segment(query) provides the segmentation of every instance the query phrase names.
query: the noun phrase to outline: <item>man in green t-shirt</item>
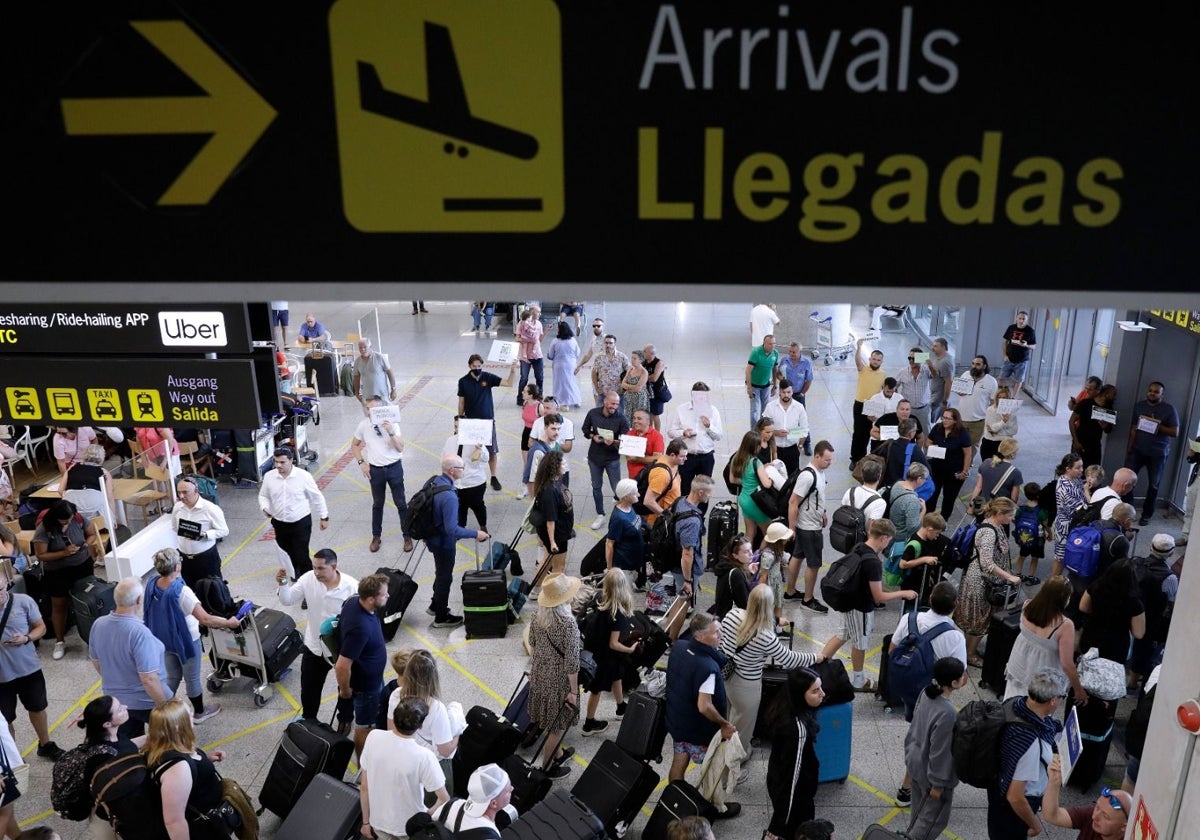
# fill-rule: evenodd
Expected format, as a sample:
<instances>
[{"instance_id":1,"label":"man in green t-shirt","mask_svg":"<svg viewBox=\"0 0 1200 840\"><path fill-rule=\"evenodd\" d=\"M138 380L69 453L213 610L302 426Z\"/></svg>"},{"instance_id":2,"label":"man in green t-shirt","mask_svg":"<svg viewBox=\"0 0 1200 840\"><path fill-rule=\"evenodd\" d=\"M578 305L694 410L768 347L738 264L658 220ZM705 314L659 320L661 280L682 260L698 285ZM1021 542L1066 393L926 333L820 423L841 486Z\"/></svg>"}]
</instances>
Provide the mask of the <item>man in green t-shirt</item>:
<instances>
[{"instance_id":1,"label":"man in green t-shirt","mask_svg":"<svg viewBox=\"0 0 1200 840\"><path fill-rule=\"evenodd\" d=\"M775 339L773 335L766 335L763 344L752 349L746 366L745 381L747 392L750 402L750 422L752 427L757 422L769 400L775 396L776 390L775 370L781 357L775 347Z\"/></svg>"}]
</instances>

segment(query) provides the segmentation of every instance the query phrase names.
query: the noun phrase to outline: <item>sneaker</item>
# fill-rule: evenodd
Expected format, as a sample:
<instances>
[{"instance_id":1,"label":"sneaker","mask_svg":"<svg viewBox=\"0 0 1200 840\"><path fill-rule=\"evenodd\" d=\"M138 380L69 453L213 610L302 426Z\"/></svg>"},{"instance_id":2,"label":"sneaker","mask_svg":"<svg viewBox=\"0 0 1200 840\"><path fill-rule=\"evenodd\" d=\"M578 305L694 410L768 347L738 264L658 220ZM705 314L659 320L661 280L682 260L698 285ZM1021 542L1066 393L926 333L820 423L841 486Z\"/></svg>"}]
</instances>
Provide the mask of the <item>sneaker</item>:
<instances>
[{"instance_id":1,"label":"sneaker","mask_svg":"<svg viewBox=\"0 0 1200 840\"><path fill-rule=\"evenodd\" d=\"M1145 527L1150 524L1150 517L1142 516L1138 522L1139 526Z\"/></svg>"},{"instance_id":2,"label":"sneaker","mask_svg":"<svg viewBox=\"0 0 1200 840\"><path fill-rule=\"evenodd\" d=\"M36 753L39 757L48 758L55 762L64 755L65 751L52 741L50 741L44 744L40 744L37 748Z\"/></svg>"},{"instance_id":3,"label":"sneaker","mask_svg":"<svg viewBox=\"0 0 1200 840\"><path fill-rule=\"evenodd\" d=\"M741 804L737 802L730 802L728 800L725 804L725 810L716 812L713 818L715 820L719 820L736 818L741 814L742 808Z\"/></svg>"},{"instance_id":4,"label":"sneaker","mask_svg":"<svg viewBox=\"0 0 1200 840\"><path fill-rule=\"evenodd\" d=\"M621 702L616 705L615 713L615 717L619 720L623 718L625 714L627 707L627 702Z\"/></svg>"},{"instance_id":5,"label":"sneaker","mask_svg":"<svg viewBox=\"0 0 1200 840\"><path fill-rule=\"evenodd\" d=\"M199 724L219 714L222 710L220 704L207 704L203 712L193 715L193 724Z\"/></svg>"},{"instance_id":6,"label":"sneaker","mask_svg":"<svg viewBox=\"0 0 1200 840\"><path fill-rule=\"evenodd\" d=\"M605 731L609 725L607 721L600 721L593 719L589 719L584 722L582 729L582 734L586 736Z\"/></svg>"},{"instance_id":7,"label":"sneaker","mask_svg":"<svg viewBox=\"0 0 1200 840\"><path fill-rule=\"evenodd\" d=\"M462 615L448 614L443 617L434 619L433 627L438 628L452 628L460 626L464 623L464 619Z\"/></svg>"},{"instance_id":8,"label":"sneaker","mask_svg":"<svg viewBox=\"0 0 1200 840\"><path fill-rule=\"evenodd\" d=\"M55 660L61 660L65 655L65 641L56 641L54 647L52 657Z\"/></svg>"},{"instance_id":9,"label":"sneaker","mask_svg":"<svg viewBox=\"0 0 1200 840\"><path fill-rule=\"evenodd\" d=\"M426 610L427 615L434 617L437 615L435 610L432 606L428 606Z\"/></svg>"},{"instance_id":10,"label":"sneaker","mask_svg":"<svg viewBox=\"0 0 1200 840\"><path fill-rule=\"evenodd\" d=\"M500 482L496 476L492 476L490 480L490 485L494 491L499 491L503 489Z\"/></svg>"},{"instance_id":11,"label":"sneaker","mask_svg":"<svg viewBox=\"0 0 1200 840\"><path fill-rule=\"evenodd\" d=\"M901 807L910 807L912 798L910 788L899 787L893 801L896 806Z\"/></svg>"},{"instance_id":12,"label":"sneaker","mask_svg":"<svg viewBox=\"0 0 1200 840\"><path fill-rule=\"evenodd\" d=\"M808 600L801 600L801 606L814 612L821 614L825 614L829 612L829 608L821 602L815 597Z\"/></svg>"},{"instance_id":13,"label":"sneaker","mask_svg":"<svg viewBox=\"0 0 1200 840\"><path fill-rule=\"evenodd\" d=\"M590 523L590 529L595 531L600 529L604 527L605 523L605 519L603 515L599 515Z\"/></svg>"},{"instance_id":14,"label":"sneaker","mask_svg":"<svg viewBox=\"0 0 1200 840\"><path fill-rule=\"evenodd\" d=\"M544 771L548 779L555 781L561 780L567 778L571 772L570 766L564 764L554 766Z\"/></svg>"},{"instance_id":15,"label":"sneaker","mask_svg":"<svg viewBox=\"0 0 1200 840\"><path fill-rule=\"evenodd\" d=\"M803 605L803 593L798 591L791 593L785 592L783 596L785 600L801 600Z\"/></svg>"},{"instance_id":16,"label":"sneaker","mask_svg":"<svg viewBox=\"0 0 1200 840\"><path fill-rule=\"evenodd\" d=\"M523 489L520 494L516 497L519 501L528 498L528 489Z\"/></svg>"}]
</instances>

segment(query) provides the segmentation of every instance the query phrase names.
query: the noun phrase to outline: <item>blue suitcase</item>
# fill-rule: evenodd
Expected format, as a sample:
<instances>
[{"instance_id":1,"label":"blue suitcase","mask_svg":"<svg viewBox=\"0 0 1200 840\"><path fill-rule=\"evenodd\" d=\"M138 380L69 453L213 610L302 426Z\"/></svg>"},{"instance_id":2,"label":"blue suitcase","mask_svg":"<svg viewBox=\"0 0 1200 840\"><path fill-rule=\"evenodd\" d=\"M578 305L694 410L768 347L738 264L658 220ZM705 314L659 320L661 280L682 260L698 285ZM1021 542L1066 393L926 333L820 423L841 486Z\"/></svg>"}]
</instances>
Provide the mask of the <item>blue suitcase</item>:
<instances>
[{"instance_id":1,"label":"blue suitcase","mask_svg":"<svg viewBox=\"0 0 1200 840\"><path fill-rule=\"evenodd\" d=\"M820 764L818 783L834 781L844 783L850 773L852 734L853 702L820 707L816 714L816 721L820 728L815 742L815 752Z\"/></svg>"}]
</instances>

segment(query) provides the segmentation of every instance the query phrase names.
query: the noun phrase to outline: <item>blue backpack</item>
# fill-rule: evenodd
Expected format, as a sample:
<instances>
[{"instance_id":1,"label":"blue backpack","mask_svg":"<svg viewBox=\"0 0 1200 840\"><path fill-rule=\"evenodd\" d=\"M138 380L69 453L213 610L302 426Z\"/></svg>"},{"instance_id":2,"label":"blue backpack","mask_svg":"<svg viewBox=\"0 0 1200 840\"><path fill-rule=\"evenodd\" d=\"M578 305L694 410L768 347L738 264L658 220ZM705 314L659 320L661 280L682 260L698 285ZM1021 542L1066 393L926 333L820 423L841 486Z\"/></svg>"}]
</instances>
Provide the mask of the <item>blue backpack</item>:
<instances>
[{"instance_id":1,"label":"blue backpack","mask_svg":"<svg viewBox=\"0 0 1200 840\"><path fill-rule=\"evenodd\" d=\"M1039 535L1039 508L1022 505L1018 509L1014 522L1014 532L1017 543L1020 547L1032 546L1037 542Z\"/></svg>"},{"instance_id":2,"label":"blue backpack","mask_svg":"<svg viewBox=\"0 0 1200 840\"><path fill-rule=\"evenodd\" d=\"M980 523L974 517L968 516L966 520L958 526L951 538L951 545L954 552L955 567L965 569L969 563L974 551L974 539Z\"/></svg>"},{"instance_id":3,"label":"blue backpack","mask_svg":"<svg viewBox=\"0 0 1200 840\"><path fill-rule=\"evenodd\" d=\"M1104 529L1101 521L1075 527L1067 534L1062 564L1069 570L1082 577L1094 577L1098 572L1099 563L1105 533L1116 529Z\"/></svg>"},{"instance_id":4,"label":"blue backpack","mask_svg":"<svg viewBox=\"0 0 1200 840\"><path fill-rule=\"evenodd\" d=\"M915 489L916 495L923 501L927 502L933 495L936 488L931 475L927 475L925 481ZM911 464L915 443L910 442L907 446L905 459L901 474L901 478L906 478L908 470Z\"/></svg>"},{"instance_id":5,"label":"blue backpack","mask_svg":"<svg viewBox=\"0 0 1200 840\"><path fill-rule=\"evenodd\" d=\"M910 706L915 706L919 692L931 682L932 668L938 657L933 651L932 641L944 633L955 628L950 622L941 622L923 633L917 631L917 611L912 611L908 617L908 633L888 655L888 677L891 695L900 699Z\"/></svg>"}]
</instances>

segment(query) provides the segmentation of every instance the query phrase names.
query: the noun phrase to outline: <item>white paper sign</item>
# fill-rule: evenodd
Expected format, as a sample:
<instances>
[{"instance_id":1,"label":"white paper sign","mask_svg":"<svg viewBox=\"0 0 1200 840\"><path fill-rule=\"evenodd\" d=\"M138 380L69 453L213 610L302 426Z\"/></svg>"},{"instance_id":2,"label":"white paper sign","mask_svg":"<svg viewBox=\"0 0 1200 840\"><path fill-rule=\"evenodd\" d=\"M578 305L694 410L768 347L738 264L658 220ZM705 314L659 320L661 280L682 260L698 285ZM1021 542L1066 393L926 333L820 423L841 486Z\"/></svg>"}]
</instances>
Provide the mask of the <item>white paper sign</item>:
<instances>
[{"instance_id":1,"label":"white paper sign","mask_svg":"<svg viewBox=\"0 0 1200 840\"><path fill-rule=\"evenodd\" d=\"M460 445L467 446L481 445L490 446L492 441L492 428L494 421L485 419L461 419L459 423L459 431L458 436Z\"/></svg>"},{"instance_id":2,"label":"white paper sign","mask_svg":"<svg viewBox=\"0 0 1200 840\"><path fill-rule=\"evenodd\" d=\"M624 435L620 437L619 451L619 455L638 457L645 457L648 440L646 437L631 435Z\"/></svg>"},{"instance_id":3,"label":"white paper sign","mask_svg":"<svg viewBox=\"0 0 1200 840\"><path fill-rule=\"evenodd\" d=\"M930 459L946 459L947 449L944 447L931 444L926 448L926 456Z\"/></svg>"},{"instance_id":4,"label":"white paper sign","mask_svg":"<svg viewBox=\"0 0 1200 840\"><path fill-rule=\"evenodd\" d=\"M697 419L702 416L712 417L712 406L710 396L710 392L704 391L693 391L691 394L693 408Z\"/></svg>"},{"instance_id":5,"label":"white paper sign","mask_svg":"<svg viewBox=\"0 0 1200 840\"><path fill-rule=\"evenodd\" d=\"M372 424L381 426L384 421L390 421L396 429L400 422L400 410L399 406L389 404L373 407L369 409L369 416Z\"/></svg>"},{"instance_id":6,"label":"white paper sign","mask_svg":"<svg viewBox=\"0 0 1200 840\"><path fill-rule=\"evenodd\" d=\"M612 430L607 428L597 427L595 430L597 435L605 441L611 441L615 435Z\"/></svg>"},{"instance_id":7,"label":"white paper sign","mask_svg":"<svg viewBox=\"0 0 1200 840\"><path fill-rule=\"evenodd\" d=\"M519 347L518 342L510 342L494 340L488 356L488 361L497 362L504 364L510 364L518 357Z\"/></svg>"},{"instance_id":8,"label":"white paper sign","mask_svg":"<svg viewBox=\"0 0 1200 840\"><path fill-rule=\"evenodd\" d=\"M1137 430L1151 434L1156 434L1160 425L1159 420L1151 417L1140 417L1137 426Z\"/></svg>"},{"instance_id":9,"label":"white paper sign","mask_svg":"<svg viewBox=\"0 0 1200 840\"><path fill-rule=\"evenodd\" d=\"M865 400L862 411L863 415L876 418L890 412L886 400L881 396L877 395Z\"/></svg>"},{"instance_id":10,"label":"white paper sign","mask_svg":"<svg viewBox=\"0 0 1200 840\"><path fill-rule=\"evenodd\" d=\"M879 431L879 440L883 441L899 439L898 425L883 425L878 427Z\"/></svg>"},{"instance_id":11,"label":"white paper sign","mask_svg":"<svg viewBox=\"0 0 1200 840\"><path fill-rule=\"evenodd\" d=\"M930 353L926 352L913 352L913 360L914 364L923 364L927 362L930 357Z\"/></svg>"},{"instance_id":12,"label":"white paper sign","mask_svg":"<svg viewBox=\"0 0 1200 840\"><path fill-rule=\"evenodd\" d=\"M808 437L810 430L806 427L800 427L789 427L787 430L787 437L791 440L798 441Z\"/></svg>"},{"instance_id":13,"label":"white paper sign","mask_svg":"<svg viewBox=\"0 0 1200 840\"><path fill-rule=\"evenodd\" d=\"M1117 417L1116 412L1112 410L1093 405L1091 412L1091 419L1095 421L1100 421L1115 424Z\"/></svg>"},{"instance_id":14,"label":"white paper sign","mask_svg":"<svg viewBox=\"0 0 1200 840\"><path fill-rule=\"evenodd\" d=\"M1193 440L1189 442L1189 447L1191 451L1200 453L1200 441Z\"/></svg>"},{"instance_id":15,"label":"white paper sign","mask_svg":"<svg viewBox=\"0 0 1200 840\"><path fill-rule=\"evenodd\" d=\"M1023 406L1023 400L1017 399L999 399L997 405L1000 415L1009 414L1014 414Z\"/></svg>"},{"instance_id":16,"label":"white paper sign","mask_svg":"<svg viewBox=\"0 0 1200 840\"><path fill-rule=\"evenodd\" d=\"M964 396L972 394L974 389L974 381L968 377L960 377L955 378L952 383L951 388L953 393Z\"/></svg>"}]
</instances>

